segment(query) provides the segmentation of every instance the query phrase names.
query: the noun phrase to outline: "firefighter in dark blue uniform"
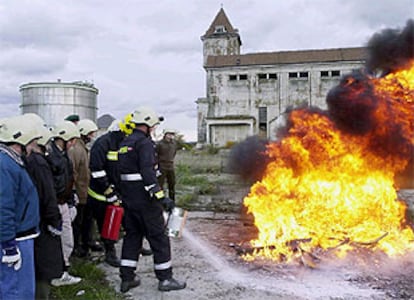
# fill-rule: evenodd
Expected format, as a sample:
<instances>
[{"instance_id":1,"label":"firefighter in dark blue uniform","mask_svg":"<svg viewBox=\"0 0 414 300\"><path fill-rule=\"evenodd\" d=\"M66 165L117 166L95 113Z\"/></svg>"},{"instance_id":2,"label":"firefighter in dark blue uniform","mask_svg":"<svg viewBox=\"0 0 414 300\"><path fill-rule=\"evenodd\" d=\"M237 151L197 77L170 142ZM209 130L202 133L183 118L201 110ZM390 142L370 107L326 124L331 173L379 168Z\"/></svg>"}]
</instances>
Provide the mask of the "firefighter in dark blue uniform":
<instances>
[{"instance_id":1,"label":"firefighter in dark blue uniform","mask_svg":"<svg viewBox=\"0 0 414 300\"><path fill-rule=\"evenodd\" d=\"M119 120L115 120L108 129L108 132L98 138L94 143L91 149L89 166L91 173L90 181L88 189L87 210L95 218L99 232L102 232L102 228L104 221L107 206L111 204L119 205L119 175L117 163L118 163L118 153L119 145L125 136L125 133L120 129ZM101 238L105 249L105 261L111 266L116 267L120 267L120 261L116 254L115 245L115 241ZM85 231L90 233L90 230Z\"/></svg>"},{"instance_id":2,"label":"firefighter in dark blue uniform","mask_svg":"<svg viewBox=\"0 0 414 300\"><path fill-rule=\"evenodd\" d=\"M153 253L155 275L159 281L158 290L163 291L178 290L186 287L186 283L178 281L172 277L171 251L169 238L165 233L165 221L163 215L163 209L170 212L174 206L174 201L166 197L159 185L156 174L157 170L155 144L151 138L151 133L162 120L151 108L142 107L135 110L132 114L131 122L135 124L134 131L121 142L118 157L119 162L120 182L123 205L125 209L124 223L126 234L123 241L120 274L122 280L120 289L123 293L140 284L139 278L134 277L144 236L147 239Z\"/></svg>"}]
</instances>

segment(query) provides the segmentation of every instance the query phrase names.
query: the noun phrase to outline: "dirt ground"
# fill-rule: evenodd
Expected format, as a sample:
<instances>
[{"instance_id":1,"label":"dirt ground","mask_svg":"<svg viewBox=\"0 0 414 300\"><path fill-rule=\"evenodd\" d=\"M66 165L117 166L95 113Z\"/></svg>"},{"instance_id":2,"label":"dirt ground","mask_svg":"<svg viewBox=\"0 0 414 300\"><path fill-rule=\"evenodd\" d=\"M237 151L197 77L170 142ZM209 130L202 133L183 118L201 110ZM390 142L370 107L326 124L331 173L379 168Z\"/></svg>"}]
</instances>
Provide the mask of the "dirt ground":
<instances>
[{"instance_id":1,"label":"dirt ground","mask_svg":"<svg viewBox=\"0 0 414 300\"><path fill-rule=\"evenodd\" d=\"M153 272L152 257L141 257L137 272L141 279L141 285L125 294L131 299L177 300L184 299L199 300L216 299L223 300L318 299L353 300L414 299L414 255L411 254L404 258L393 260L378 257L354 258L347 261L321 261L317 268L311 269L301 265L291 266L276 264L268 261L256 262L247 262L241 259L234 249L230 245L245 242L254 235L254 229L238 213L189 212L185 229L182 238L172 240L174 277L187 281L187 289L162 293L157 290L157 281ZM110 284L119 291L120 279L118 270L103 263L101 266L105 271ZM120 249L122 240L116 246Z\"/></svg>"}]
</instances>

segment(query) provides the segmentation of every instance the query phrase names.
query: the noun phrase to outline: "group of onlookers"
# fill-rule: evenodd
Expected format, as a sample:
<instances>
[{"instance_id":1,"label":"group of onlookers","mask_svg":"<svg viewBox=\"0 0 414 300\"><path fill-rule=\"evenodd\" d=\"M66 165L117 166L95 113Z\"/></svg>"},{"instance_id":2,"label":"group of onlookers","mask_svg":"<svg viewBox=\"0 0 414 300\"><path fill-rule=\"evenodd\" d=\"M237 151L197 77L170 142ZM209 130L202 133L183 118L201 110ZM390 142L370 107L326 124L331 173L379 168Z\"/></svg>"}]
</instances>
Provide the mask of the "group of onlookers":
<instances>
[{"instance_id":1,"label":"group of onlookers","mask_svg":"<svg viewBox=\"0 0 414 300\"><path fill-rule=\"evenodd\" d=\"M41 117L31 113L0 120L0 283L0 299L48 299L51 285L58 286L78 283L82 279L69 273L71 256L88 257L89 251L104 250L106 263L120 268L121 284L120 291L125 292L141 283L136 277L135 272L140 254L153 254L155 274L159 280L159 290L166 291L185 288L186 284L172 278L171 253L169 239L165 234L164 211L170 212L175 204L175 178L173 162L176 152L173 130L166 130L162 141L157 146L151 137L155 127L163 120L151 108L141 107L129 114L121 121L114 121L106 133L94 140L98 129L94 121L73 115L49 128ZM115 240L101 238L100 242L95 240L93 225L95 219L98 233L102 231L107 205L120 205L124 208L123 227L125 231L121 260L116 254ZM168 183L169 198L164 195L163 187L166 178ZM148 240L151 250L143 249L144 236Z\"/></svg>"}]
</instances>

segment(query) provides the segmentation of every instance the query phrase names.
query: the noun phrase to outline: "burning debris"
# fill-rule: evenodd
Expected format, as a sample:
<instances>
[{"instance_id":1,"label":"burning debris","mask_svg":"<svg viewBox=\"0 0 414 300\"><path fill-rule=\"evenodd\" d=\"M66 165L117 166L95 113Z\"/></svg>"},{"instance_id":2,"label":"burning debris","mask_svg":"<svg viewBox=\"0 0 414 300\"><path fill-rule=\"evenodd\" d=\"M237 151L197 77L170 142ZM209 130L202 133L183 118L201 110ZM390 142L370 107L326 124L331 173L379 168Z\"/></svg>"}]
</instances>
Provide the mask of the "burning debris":
<instances>
[{"instance_id":1,"label":"burning debris","mask_svg":"<svg viewBox=\"0 0 414 300\"><path fill-rule=\"evenodd\" d=\"M247 246L233 245L234 249L248 261L262 256L279 262L301 261L304 265L314 268L324 254L342 257L358 248L384 253L392 257L414 250L414 231L406 219L406 204L398 199L394 177L404 169L412 158L414 147L414 23L411 19L403 30L386 30L373 36L368 44L371 55L367 62L367 70L346 75L327 97L328 111L313 109L296 109L290 113L286 135L278 142L270 143L266 146L267 164L261 179L252 186L249 194L244 200L244 204L253 216L259 235ZM380 68L383 72L380 78L373 76Z\"/></svg>"}]
</instances>

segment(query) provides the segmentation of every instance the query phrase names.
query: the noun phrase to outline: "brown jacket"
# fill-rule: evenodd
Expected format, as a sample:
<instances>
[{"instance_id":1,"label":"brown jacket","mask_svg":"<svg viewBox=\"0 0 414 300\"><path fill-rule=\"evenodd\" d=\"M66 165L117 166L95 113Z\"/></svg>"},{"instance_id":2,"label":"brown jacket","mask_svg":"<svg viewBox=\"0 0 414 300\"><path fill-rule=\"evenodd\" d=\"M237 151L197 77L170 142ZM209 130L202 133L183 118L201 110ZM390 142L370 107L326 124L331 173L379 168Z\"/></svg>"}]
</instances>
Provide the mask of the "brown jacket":
<instances>
[{"instance_id":1,"label":"brown jacket","mask_svg":"<svg viewBox=\"0 0 414 300\"><path fill-rule=\"evenodd\" d=\"M82 139L78 139L75 145L68 150L68 155L72 162L73 166L74 183L74 187L79 198L80 204L86 204L87 200L89 182L90 178L89 161L89 151Z\"/></svg>"}]
</instances>

